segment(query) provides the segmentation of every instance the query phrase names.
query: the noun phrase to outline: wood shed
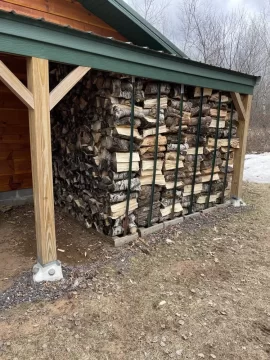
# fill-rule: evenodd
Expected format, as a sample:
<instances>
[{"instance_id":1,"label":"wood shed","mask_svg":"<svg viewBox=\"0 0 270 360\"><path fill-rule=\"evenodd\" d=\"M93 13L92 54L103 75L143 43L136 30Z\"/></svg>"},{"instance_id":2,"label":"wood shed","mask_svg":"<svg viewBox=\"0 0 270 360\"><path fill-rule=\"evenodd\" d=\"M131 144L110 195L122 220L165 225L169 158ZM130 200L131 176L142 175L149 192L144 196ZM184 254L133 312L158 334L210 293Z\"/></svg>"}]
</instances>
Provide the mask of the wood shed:
<instances>
[{"instance_id":1,"label":"wood shed","mask_svg":"<svg viewBox=\"0 0 270 360\"><path fill-rule=\"evenodd\" d=\"M54 213L54 206L60 206L85 225L103 233L121 243L138 236L151 227L162 229L172 220L221 204L232 196L240 198L243 170L253 91L259 78L252 76L196 62L189 58L121 0L2 0L0 7L0 195L33 187L36 225L37 253L36 281L61 278L60 266L57 261Z\"/></svg>"}]
</instances>

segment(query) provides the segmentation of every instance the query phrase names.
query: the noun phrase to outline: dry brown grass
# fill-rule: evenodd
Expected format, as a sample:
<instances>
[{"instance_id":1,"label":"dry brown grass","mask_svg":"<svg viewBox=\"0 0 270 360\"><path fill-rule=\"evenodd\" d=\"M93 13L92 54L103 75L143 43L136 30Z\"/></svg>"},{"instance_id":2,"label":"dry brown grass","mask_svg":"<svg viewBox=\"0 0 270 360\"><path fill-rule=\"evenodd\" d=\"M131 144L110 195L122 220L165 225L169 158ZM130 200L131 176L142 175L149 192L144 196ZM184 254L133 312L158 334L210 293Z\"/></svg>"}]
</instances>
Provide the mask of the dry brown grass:
<instances>
[{"instance_id":1,"label":"dry brown grass","mask_svg":"<svg viewBox=\"0 0 270 360\"><path fill-rule=\"evenodd\" d=\"M148 242L160 239L149 246L150 256L137 251L132 259L127 260L128 250L122 252L123 257L119 263L100 268L100 272L93 284L93 289L78 293L75 298L60 300L54 303L45 303L22 305L1 314L0 337L4 342L1 359L14 360L47 359L72 360L113 359L134 360L149 359L153 360L166 359L200 359L199 354L203 354L205 359L213 358L227 360L268 360L270 355L270 270L270 228L269 221L270 185L248 184L245 188L245 200L254 207L247 211L232 213L221 209L201 221L193 220L183 227L172 228L164 234L159 234L143 240ZM170 246L163 241L168 237L176 242ZM158 306L162 300L166 302L163 306ZM123 270L126 263L130 266Z\"/></svg>"}]
</instances>

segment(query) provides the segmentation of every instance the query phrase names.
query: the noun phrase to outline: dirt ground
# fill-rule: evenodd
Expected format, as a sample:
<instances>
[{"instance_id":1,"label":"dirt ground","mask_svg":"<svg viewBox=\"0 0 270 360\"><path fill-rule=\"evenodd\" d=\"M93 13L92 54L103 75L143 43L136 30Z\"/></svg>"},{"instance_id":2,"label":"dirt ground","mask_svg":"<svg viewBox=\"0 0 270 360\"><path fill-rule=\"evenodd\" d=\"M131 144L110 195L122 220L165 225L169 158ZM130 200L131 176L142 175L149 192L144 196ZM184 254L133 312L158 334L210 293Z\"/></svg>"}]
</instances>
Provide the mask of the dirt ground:
<instances>
[{"instance_id":1,"label":"dirt ground","mask_svg":"<svg viewBox=\"0 0 270 360\"><path fill-rule=\"evenodd\" d=\"M244 198L250 206L244 210L224 209L189 220L162 233L155 234L124 248L115 249L93 232L90 237L87 231L58 211L56 224L58 245L60 260L71 265L97 266L98 270L86 289L74 291L55 301L40 301L36 303L23 303L0 312L0 359L21 360L41 359L92 360L191 359L262 360L270 358L270 219L270 185L245 184ZM4 213L0 219L0 284L2 291L12 285L13 277L30 268L34 262L35 250L33 210L30 206Z\"/></svg>"}]
</instances>

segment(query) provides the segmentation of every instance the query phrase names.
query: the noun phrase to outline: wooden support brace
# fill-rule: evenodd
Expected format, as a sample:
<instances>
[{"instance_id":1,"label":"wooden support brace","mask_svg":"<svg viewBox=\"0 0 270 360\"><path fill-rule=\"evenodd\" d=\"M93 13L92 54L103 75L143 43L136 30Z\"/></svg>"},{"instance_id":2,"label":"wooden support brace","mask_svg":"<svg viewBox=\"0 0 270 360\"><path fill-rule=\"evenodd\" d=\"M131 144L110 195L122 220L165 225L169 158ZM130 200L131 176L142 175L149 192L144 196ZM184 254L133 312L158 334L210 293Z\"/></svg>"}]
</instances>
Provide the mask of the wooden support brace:
<instances>
[{"instance_id":1,"label":"wooden support brace","mask_svg":"<svg viewBox=\"0 0 270 360\"><path fill-rule=\"evenodd\" d=\"M17 97L30 109L34 109L34 102L32 93L28 90L20 80L10 71L2 61L0 61L0 79Z\"/></svg>"},{"instance_id":2,"label":"wooden support brace","mask_svg":"<svg viewBox=\"0 0 270 360\"><path fill-rule=\"evenodd\" d=\"M49 111L49 77L48 60L33 58L29 58L27 64L27 70L28 86L33 95L34 105L34 109L29 109L30 137L32 168L33 187L34 193L35 217L37 245L37 253L38 261L42 266L57 260L56 246L53 188L52 163L51 138L50 109Z\"/></svg>"},{"instance_id":3,"label":"wooden support brace","mask_svg":"<svg viewBox=\"0 0 270 360\"><path fill-rule=\"evenodd\" d=\"M234 156L234 169L231 190L231 195L236 197L241 198L242 194L242 186L243 180L244 164L246 152L247 140L250 120L250 116L252 103L252 95L244 95L243 102L239 94L231 93L231 94L235 107L238 112L239 118L239 122L237 131L237 135L240 141L240 149L235 149Z\"/></svg>"},{"instance_id":4,"label":"wooden support brace","mask_svg":"<svg viewBox=\"0 0 270 360\"><path fill-rule=\"evenodd\" d=\"M60 82L50 94L50 110L52 110L59 102L73 87L73 86L77 84L82 78L91 68L87 67L80 66L75 69Z\"/></svg>"},{"instance_id":5,"label":"wooden support brace","mask_svg":"<svg viewBox=\"0 0 270 360\"><path fill-rule=\"evenodd\" d=\"M239 93L233 93L232 91L231 96L234 103L234 105L238 113L240 119L246 121L247 113L246 114L246 109L242 101L241 97Z\"/></svg>"}]
</instances>

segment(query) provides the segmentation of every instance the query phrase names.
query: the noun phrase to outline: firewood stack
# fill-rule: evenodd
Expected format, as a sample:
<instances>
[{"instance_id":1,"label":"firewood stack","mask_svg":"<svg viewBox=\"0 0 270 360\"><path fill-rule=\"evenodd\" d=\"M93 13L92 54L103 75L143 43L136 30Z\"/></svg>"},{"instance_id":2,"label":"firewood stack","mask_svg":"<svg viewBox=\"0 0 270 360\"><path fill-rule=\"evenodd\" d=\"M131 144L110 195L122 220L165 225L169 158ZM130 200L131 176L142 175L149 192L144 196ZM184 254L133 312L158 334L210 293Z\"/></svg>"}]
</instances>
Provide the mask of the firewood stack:
<instances>
[{"instance_id":1,"label":"firewood stack","mask_svg":"<svg viewBox=\"0 0 270 360\"><path fill-rule=\"evenodd\" d=\"M135 212L136 216L136 221L139 227L147 226L149 218L152 185L154 178L154 166L156 138L156 130L158 124L158 142L156 168L155 185L153 199L151 223L154 224L160 221L160 199L162 187L165 185L165 181L163 173L163 169L166 150L167 140L163 134L167 131L165 124L165 114L167 109L168 95L170 91L170 84L161 84L161 90L159 122L157 125L158 98L158 83L146 82L143 87L144 91L144 97L141 102L144 114L144 121L142 121L139 130L143 140L140 146L141 165L140 174L141 190L138 201L138 208Z\"/></svg>"},{"instance_id":2,"label":"firewood stack","mask_svg":"<svg viewBox=\"0 0 270 360\"><path fill-rule=\"evenodd\" d=\"M127 225L128 234L137 232L138 227L148 226L153 177L158 104L158 82L136 79L135 87L134 134L129 211L129 216L126 220L126 207L128 194L130 151L132 82L130 77L109 73L92 71L83 78L55 108L52 113L53 158L55 201L88 227L94 227L99 231L111 236L123 236ZM226 94L222 94L216 155L214 151L218 109L219 93L204 88L201 125L198 153L196 158L196 146L200 108L200 88L185 87L179 161L176 172L177 149L180 112L181 86L161 83L161 89L156 171L151 222L153 224L170 219L172 214L175 174L178 174L174 212L174 216L186 215L190 210L194 167L197 162L193 199L192 211L200 211L206 207L211 179L213 157L216 156L209 205L212 206L222 201L229 132L231 100ZM229 197L232 178L234 149L239 147L239 141L236 137L237 113L234 112L231 144L225 196ZM70 68L64 65L56 65L51 69L50 82L52 88L69 73Z\"/></svg>"},{"instance_id":3,"label":"firewood stack","mask_svg":"<svg viewBox=\"0 0 270 360\"><path fill-rule=\"evenodd\" d=\"M55 109L52 115L53 157L56 203L65 207L70 213L89 227L94 227L99 231L111 236L118 236L124 234L124 222L126 211L130 153L130 118L131 112L130 101L132 94L132 85L129 78L121 78L114 74L93 72L86 75L83 79L65 98ZM143 114L142 109L136 107L131 183L129 209L128 232L133 233L138 231L133 212L138 206L137 198L140 190L139 167L140 160L139 151L139 145L142 139L137 129ZM51 84L56 83L61 79L63 73L68 73L64 66L59 66L51 71Z\"/></svg>"}]
</instances>

